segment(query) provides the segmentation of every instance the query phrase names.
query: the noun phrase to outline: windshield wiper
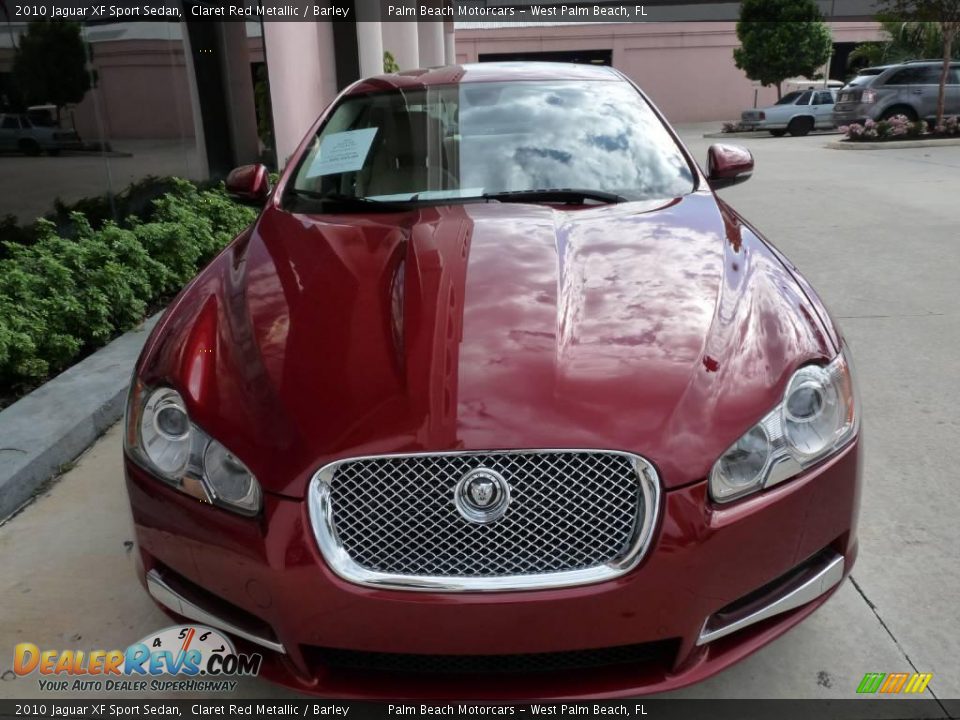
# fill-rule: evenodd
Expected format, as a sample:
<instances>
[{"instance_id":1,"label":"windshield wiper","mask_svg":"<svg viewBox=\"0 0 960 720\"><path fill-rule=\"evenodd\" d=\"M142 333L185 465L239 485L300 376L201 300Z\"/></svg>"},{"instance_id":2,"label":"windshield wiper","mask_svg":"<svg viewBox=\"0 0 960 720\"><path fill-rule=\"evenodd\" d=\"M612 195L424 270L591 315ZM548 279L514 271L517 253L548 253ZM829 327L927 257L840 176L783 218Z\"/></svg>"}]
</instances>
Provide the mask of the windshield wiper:
<instances>
[{"instance_id":1,"label":"windshield wiper","mask_svg":"<svg viewBox=\"0 0 960 720\"><path fill-rule=\"evenodd\" d=\"M502 202L558 202L574 204L583 204L588 200L592 200L607 204L626 202L627 198L612 192L598 190L563 188L549 188L542 189L496 192L483 194L482 197L488 201L492 200Z\"/></svg>"},{"instance_id":2,"label":"windshield wiper","mask_svg":"<svg viewBox=\"0 0 960 720\"><path fill-rule=\"evenodd\" d=\"M406 203L380 201L364 197L349 195L342 193L321 193L309 190L293 188L288 188L287 193L292 196L343 208L348 208L362 211L381 212L390 212L407 211L413 206Z\"/></svg>"}]
</instances>

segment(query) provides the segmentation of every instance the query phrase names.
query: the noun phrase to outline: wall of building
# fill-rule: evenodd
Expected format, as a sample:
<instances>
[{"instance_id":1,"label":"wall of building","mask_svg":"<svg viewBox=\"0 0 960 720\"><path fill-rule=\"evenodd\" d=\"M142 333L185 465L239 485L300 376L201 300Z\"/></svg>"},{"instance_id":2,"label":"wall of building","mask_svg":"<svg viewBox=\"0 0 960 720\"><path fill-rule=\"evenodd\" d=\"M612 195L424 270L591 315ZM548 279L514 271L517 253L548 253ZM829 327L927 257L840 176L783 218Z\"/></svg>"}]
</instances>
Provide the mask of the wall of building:
<instances>
[{"instance_id":1,"label":"wall of building","mask_svg":"<svg viewBox=\"0 0 960 720\"><path fill-rule=\"evenodd\" d=\"M172 41L154 40L139 40L104 42L94 44L97 87L88 92L84 99L74 110L74 119L80 136L89 140L100 139L101 128L107 139L149 138L154 139L194 137L194 129L188 80L181 40Z\"/></svg>"},{"instance_id":2,"label":"wall of building","mask_svg":"<svg viewBox=\"0 0 960 720\"><path fill-rule=\"evenodd\" d=\"M456 54L458 62L476 62L482 54L579 50L612 50L613 65L638 83L672 122L688 122L738 119L742 110L753 106L755 98L760 106L776 101L776 88L759 88L733 64L733 49L739 46L733 22L667 22L663 23L553 25L522 26L456 30ZM880 40L879 24L871 22L849 23L831 23L835 43Z\"/></svg>"},{"instance_id":3,"label":"wall of building","mask_svg":"<svg viewBox=\"0 0 960 720\"><path fill-rule=\"evenodd\" d=\"M92 40L93 65L97 73L97 88L88 92L84 99L74 110L75 122L81 137L90 140L101 139L101 128L107 140L194 138L195 130L188 72L184 54L184 46L178 32L177 37L166 39L156 38L101 40ZM260 37L247 39L250 63L263 62L263 41Z\"/></svg>"}]
</instances>

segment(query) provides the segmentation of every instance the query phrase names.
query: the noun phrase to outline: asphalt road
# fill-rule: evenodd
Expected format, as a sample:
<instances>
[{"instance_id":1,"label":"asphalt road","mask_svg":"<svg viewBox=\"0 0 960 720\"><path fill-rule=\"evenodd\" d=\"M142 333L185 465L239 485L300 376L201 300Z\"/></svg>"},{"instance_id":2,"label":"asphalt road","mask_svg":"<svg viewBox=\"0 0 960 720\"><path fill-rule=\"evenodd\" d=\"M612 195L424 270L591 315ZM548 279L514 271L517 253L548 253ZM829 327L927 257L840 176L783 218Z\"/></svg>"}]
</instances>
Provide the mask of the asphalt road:
<instances>
[{"instance_id":1,"label":"asphalt road","mask_svg":"<svg viewBox=\"0 0 960 720\"><path fill-rule=\"evenodd\" d=\"M861 553L852 577L826 605L802 625L737 666L705 682L673 694L684 697L851 698L864 672L933 672L928 697L960 699L960 523L955 519L960 493L954 456L960 424L960 314L956 300L960 264L959 147L846 152L825 149L830 137L744 139L742 143L754 151L757 167L752 181L722 193L799 266L825 299L852 347L862 395L866 443L866 482L860 524ZM121 648L168 623L134 581L130 523L121 476L119 427L114 427L47 493L0 529L0 698L41 697L35 677L14 680L11 668L13 644L27 640L47 648ZM720 124L680 128L699 160L712 140L700 137ZM287 697L284 691L256 680L243 683L235 697ZM903 716L913 712L901 704Z\"/></svg>"}]
</instances>

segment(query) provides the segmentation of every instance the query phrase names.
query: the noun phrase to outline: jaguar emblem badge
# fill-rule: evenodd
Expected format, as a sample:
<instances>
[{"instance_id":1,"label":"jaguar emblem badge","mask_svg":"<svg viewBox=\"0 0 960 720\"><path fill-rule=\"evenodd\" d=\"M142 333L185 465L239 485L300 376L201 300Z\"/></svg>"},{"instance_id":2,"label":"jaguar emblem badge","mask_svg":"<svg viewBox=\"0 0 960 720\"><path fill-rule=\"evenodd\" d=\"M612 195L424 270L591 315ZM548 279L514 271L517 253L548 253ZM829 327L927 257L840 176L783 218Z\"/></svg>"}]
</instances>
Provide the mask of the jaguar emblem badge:
<instances>
[{"instance_id":1,"label":"jaguar emblem badge","mask_svg":"<svg viewBox=\"0 0 960 720\"><path fill-rule=\"evenodd\" d=\"M510 498L509 485L500 473L491 469L480 467L467 472L456 485L454 496L454 503L461 516L470 522L484 524L494 522L505 515Z\"/></svg>"},{"instance_id":2,"label":"jaguar emblem badge","mask_svg":"<svg viewBox=\"0 0 960 720\"><path fill-rule=\"evenodd\" d=\"M485 508L489 506L494 499L497 491L495 483L483 477L478 477L471 480L467 487L469 497L473 504L480 508Z\"/></svg>"}]
</instances>

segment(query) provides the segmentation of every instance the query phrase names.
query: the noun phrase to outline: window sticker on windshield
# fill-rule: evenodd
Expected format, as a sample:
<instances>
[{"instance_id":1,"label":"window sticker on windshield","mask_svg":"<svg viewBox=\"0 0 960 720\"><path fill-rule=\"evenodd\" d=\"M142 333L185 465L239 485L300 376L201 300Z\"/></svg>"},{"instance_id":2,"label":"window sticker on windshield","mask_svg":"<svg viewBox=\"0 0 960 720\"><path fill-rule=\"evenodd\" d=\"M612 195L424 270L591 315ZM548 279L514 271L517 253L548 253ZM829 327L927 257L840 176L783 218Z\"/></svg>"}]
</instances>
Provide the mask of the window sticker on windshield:
<instances>
[{"instance_id":1,"label":"window sticker on windshield","mask_svg":"<svg viewBox=\"0 0 960 720\"><path fill-rule=\"evenodd\" d=\"M326 175L357 171L362 168L378 129L373 127L364 129L348 131L327 135L322 141L318 152L314 158L306 174L308 178Z\"/></svg>"}]
</instances>

